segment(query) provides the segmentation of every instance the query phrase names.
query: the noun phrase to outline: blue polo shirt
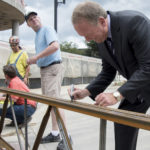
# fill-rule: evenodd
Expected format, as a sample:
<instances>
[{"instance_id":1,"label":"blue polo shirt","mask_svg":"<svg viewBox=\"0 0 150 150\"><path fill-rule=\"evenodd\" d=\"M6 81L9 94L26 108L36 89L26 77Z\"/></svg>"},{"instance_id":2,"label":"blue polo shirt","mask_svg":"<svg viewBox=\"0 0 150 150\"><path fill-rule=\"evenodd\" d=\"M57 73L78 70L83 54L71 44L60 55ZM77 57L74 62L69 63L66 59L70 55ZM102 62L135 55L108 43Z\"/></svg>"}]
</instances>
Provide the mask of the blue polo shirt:
<instances>
[{"instance_id":1,"label":"blue polo shirt","mask_svg":"<svg viewBox=\"0 0 150 150\"><path fill-rule=\"evenodd\" d=\"M58 41L57 35L55 31L52 27L42 27L36 32L35 43L36 54L39 54L41 52L53 42L56 41ZM53 62L56 61L60 61L61 59L61 52L59 48L57 51L50 55L39 59L37 62L38 67L42 67L47 66Z\"/></svg>"}]
</instances>

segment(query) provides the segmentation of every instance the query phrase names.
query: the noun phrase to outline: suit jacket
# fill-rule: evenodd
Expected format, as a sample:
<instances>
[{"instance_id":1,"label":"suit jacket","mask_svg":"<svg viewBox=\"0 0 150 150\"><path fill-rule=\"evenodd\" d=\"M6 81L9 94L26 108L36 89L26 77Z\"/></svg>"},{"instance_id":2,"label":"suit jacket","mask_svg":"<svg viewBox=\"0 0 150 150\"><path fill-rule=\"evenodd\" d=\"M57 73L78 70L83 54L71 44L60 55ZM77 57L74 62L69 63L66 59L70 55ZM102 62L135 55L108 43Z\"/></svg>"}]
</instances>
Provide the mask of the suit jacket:
<instances>
[{"instance_id":1,"label":"suit jacket","mask_svg":"<svg viewBox=\"0 0 150 150\"><path fill-rule=\"evenodd\" d=\"M111 26L111 31L113 43L115 50L115 59L111 56L106 46L106 42L98 44L99 48L100 55L102 58L102 71L98 75L94 81L87 87L91 94L93 99L99 94L105 90L108 86L114 79L117 71L127 79L126 83L117 90L128 100L133 104L137 99L137 97L141 97L144 100L150 105L150 20L140 12L126 10L128 11L112 12L107 12L110 14Z\"/></svg>"}]
</instances>

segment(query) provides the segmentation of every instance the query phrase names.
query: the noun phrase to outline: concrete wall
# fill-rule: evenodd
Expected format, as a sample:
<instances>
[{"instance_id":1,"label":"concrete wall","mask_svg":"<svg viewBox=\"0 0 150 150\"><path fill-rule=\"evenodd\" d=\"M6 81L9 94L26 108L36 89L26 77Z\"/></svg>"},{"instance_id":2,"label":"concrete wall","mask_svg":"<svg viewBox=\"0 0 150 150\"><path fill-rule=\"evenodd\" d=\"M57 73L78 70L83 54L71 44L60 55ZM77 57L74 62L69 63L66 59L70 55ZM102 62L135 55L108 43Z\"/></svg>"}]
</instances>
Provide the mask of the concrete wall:
<instances>
[{"instance_id":1,"label":"concrete wall","mask_svg":"<svg viewBox=\"0 0 150 150\"><path fill-rule=\"evenodd\" d=\"M63 85L68 85L73 83L76 84L88 83L95 78L100 71L101 69L101 60L99 59L89 57L73 54L62 52L62 57L63 63L65 70ZM11 50L8 43L6 42L0 42L0 77L1 81L0 86L3 85L4 85L4 76L2 71L2 67L6 64L8 58L11 52ZM31 65L31 69L30 74L31 72L30 79L30 86L31 88L35 88L40 87L40 69L36 66L38 65ZM22 48L28 53L29 57L33 56L34 54L34 49L32 48L30 49L26 47Z\"/></svg>"}]
</instances>

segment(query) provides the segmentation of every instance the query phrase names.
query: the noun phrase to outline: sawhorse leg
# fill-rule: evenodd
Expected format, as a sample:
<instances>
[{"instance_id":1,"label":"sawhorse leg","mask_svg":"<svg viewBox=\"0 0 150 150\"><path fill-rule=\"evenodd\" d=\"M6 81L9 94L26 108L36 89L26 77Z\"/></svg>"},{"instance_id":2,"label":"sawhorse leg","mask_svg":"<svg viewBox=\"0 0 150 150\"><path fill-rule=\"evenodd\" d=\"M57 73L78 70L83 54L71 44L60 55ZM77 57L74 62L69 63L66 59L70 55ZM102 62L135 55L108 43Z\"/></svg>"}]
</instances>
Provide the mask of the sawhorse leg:
<instances>
[{"instance_id":1,"label":"sawhorse leg","mask_svg":"<svg viewBox=\"0 0 150 150\"><path fill-rule=\"evenodd\" d=\"M2 113L0 123L0 135L1 135L3 128L5 118L7 110L8 102L8 98L9 96L8 93L4 102ZM6 148L8 150L16 150L10 145L0 136L0 148Z\"/></svg>"},{"instance_id":2,"label":"sawhorse leg","mask_svg":"<svg viewBox=\"0 0 150 150\"><path fill-rule=\"evenodd\" d=\"M56 117L57 122L62 138L63 138L66 150L72 150L72 145L71 147L70 141L68 137L68 134L63 121L57 108L55 107L53 107ZM43 118L42 123L41 122L40 128L37 135L36 139L34 143L33 149L31 150L38 150L39 145L44 132L47 124L48 122L49 116L50 118L50 114L52 107L53 106L48 106L47 110Z\"/></svg>"},{"instance_id":3,"label":"sawhorse leg","mask_svg":"<svg viewBox=\"0 0 150 150\"><path fill-rule=\"evenodd\" d=\"M6 99L4 103L3 110L2 109L2 114L0 124L0 136L3 128L3 127L6 114L7 113L8 99L10 99L10 106L11 104L10 108L11 107L14 120L17 134L18 138L18 141L20 146L20 150L22 150L22 147L20 139L18 132L18 127L16 121L16 119L13 107L12 102L12 101L11 97L7 94ZM7 145L8 150L14 150L14 148L13 148L5 141L3 141L5 140L0 137L0 142L1 144L0 145L3 144Z\"/></svg>"},{"instance_id":4,"label":"sawhorse leg","mask_svg":"<svg viewBox=\"0 0 150 150\"><path fill-rule=\"evenodd\" d=\"M48 106L47 110L43 118L42 122L40 126L40 128L37 135L36 139L34 143L33 149L31 150L37 150L39 146L41 139L45 130L46 126L48 122L49 116L50 118L50 114L52 107L53 106Z\"/></svg>"},{"instance_id":5,"label":"sawhorse leg","mask_svg":"<svg viewBox=\"0 0 150 150\"><path fill-rule=\"evenodd\" d=\"M0 136L1 134L1 133L3 129L4 122L7 110L8 102L8 98L9 96L8 93L4 102L2 113L0 123Z\"/></svg>"},{"instance_id":6,"label":"sawhorse leg","mask_svg":"<svg viewBox=\"0 0 150 150\"><path fill-rule=\"evenodd\" d=\"M0 137L0 150L2 148L6 148L6 150L15 150L12 146L7 143L4 139Z\"/></svg>"},{"instance_id":7,"label":"sawhorse leg","mask_svg":"<svg viewBox=\"0 0 150 150\"><path fill-rule=\"evenodd\" d=\"M65 147L66 150L72 150L72 146L70 142L66 128L62 119L60 115L59 110L55 107L53 107L56 117L57 122L61 135L62 136Z\"/></svg>"}]
</instances>

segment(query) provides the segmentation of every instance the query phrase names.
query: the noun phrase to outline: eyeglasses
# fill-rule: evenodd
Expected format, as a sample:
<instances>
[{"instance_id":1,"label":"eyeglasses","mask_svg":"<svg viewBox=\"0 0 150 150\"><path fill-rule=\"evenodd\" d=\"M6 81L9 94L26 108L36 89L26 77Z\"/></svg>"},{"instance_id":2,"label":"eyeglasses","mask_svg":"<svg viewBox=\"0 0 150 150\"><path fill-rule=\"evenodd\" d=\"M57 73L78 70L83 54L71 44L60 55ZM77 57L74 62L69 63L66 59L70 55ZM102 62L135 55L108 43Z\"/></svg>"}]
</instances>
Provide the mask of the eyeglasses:
<instances>
[{"instance_id":1,"label":"eyeglasses","mask_svg":"<svg viewBox=\"0 0 150 150\"><path fill-rule=\"evenodd\" d=\"M14 47L18 45L17 43L13 44L10 44L11 47Z\"/></svg>"}]
</instances>

